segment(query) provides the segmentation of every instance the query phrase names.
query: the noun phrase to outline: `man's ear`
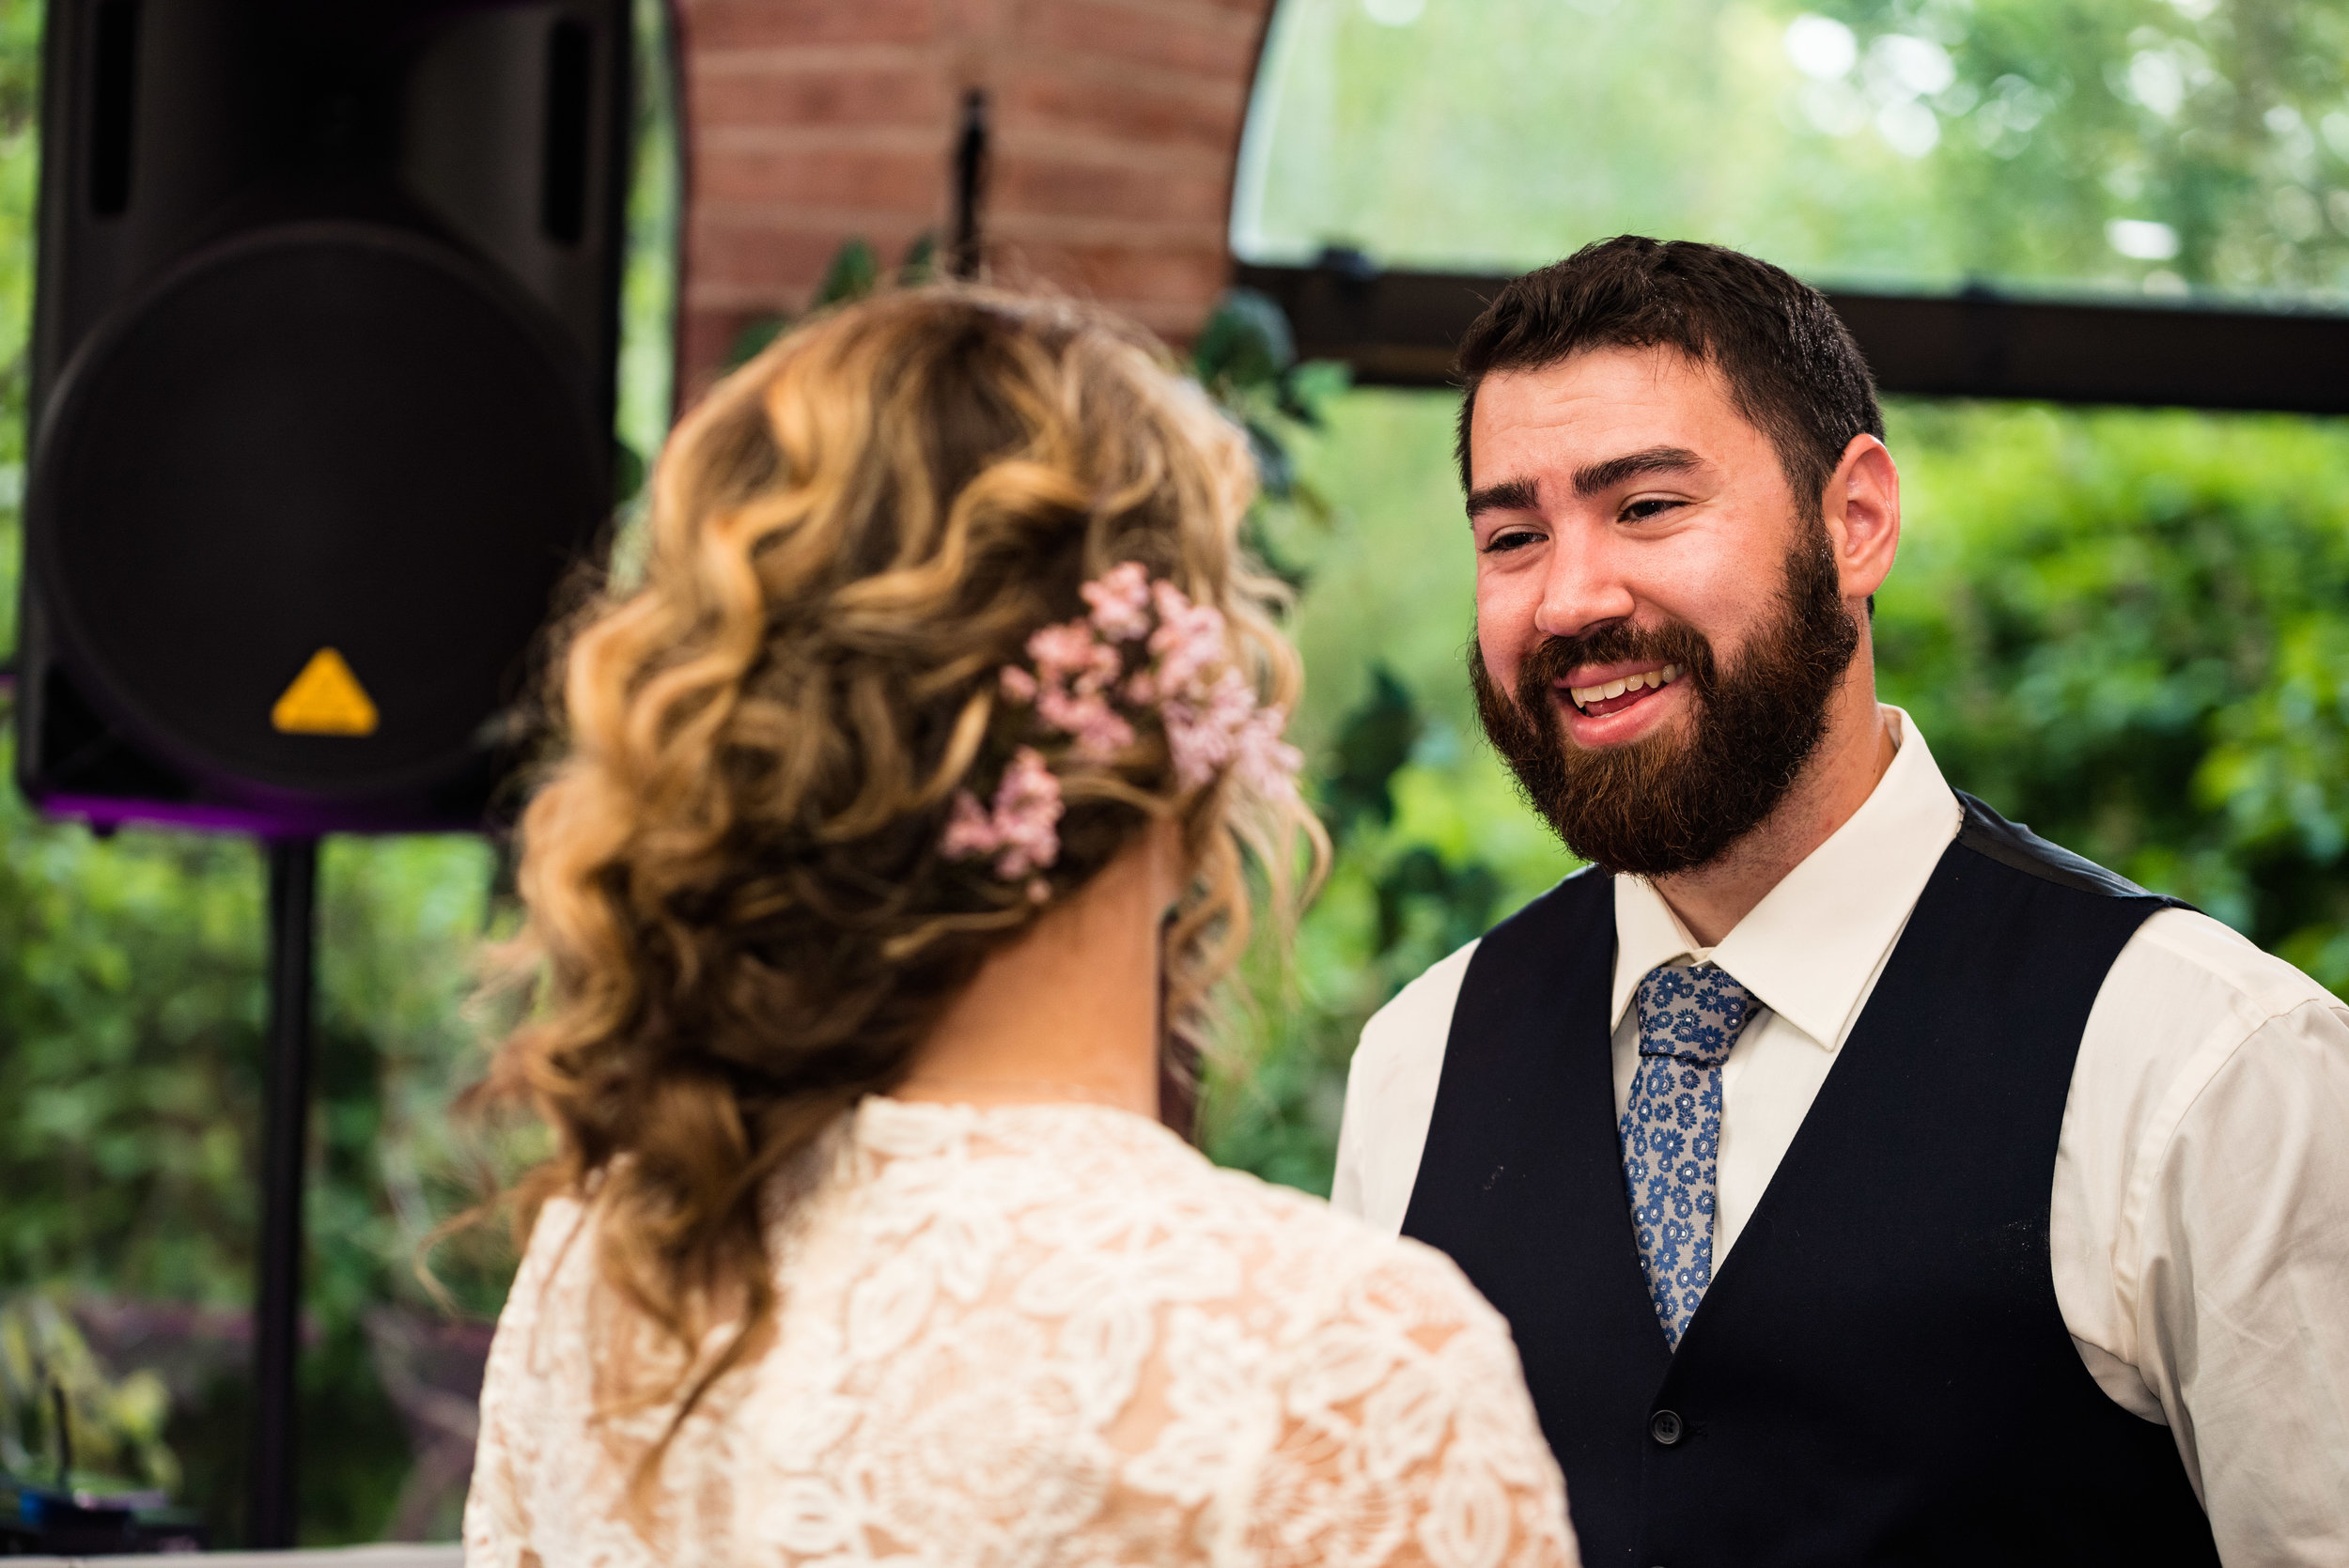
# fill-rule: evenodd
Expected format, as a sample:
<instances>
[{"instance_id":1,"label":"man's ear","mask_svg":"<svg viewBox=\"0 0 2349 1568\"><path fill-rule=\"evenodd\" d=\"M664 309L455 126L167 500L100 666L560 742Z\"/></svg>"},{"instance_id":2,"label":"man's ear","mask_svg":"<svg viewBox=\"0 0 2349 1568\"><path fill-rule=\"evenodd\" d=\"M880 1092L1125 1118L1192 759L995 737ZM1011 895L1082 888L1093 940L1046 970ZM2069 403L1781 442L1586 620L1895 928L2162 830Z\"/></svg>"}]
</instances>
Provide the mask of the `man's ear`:
<instances>
[{"instance_id":1,"label":"man's ear","mask_svg":"<svg viewBox=\"0 0 2349 1568\"><path fill-rule=\"evenodd\" d=\"M1879 438L1864 433L1851 439L1822 493L1822 515L1838 564L1842 597L1847 599L1872 596L1890 573L1897 551L1901 521L1899 475L1890 451Z\"/></svg>"}]
</instances>

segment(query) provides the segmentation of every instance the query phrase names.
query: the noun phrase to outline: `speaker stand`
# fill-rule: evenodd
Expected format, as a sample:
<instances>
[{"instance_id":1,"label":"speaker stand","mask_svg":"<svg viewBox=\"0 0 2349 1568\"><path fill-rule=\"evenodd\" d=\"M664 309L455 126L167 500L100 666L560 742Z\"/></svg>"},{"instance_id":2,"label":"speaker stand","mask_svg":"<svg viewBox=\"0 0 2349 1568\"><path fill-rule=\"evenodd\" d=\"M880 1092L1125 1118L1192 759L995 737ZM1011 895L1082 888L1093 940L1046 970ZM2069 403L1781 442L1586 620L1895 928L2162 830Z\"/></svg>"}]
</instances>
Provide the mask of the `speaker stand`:
<instances>
[{"instance_id":1,"label":"speaker stand","mask_svg":"<svg viewBox=\"0 0 2349 1568\"><path fill-rule=\"evenodd\" d=\"M303 1243L303 1205L312 1048L318 840L314 836L269 839L269 1040L262 1174L264 1207L255 1313L256 1400L248 1539L254 1548L281 1549L295 1546L298 1522L295 1439Z\"/></svg>"}]
</instances>

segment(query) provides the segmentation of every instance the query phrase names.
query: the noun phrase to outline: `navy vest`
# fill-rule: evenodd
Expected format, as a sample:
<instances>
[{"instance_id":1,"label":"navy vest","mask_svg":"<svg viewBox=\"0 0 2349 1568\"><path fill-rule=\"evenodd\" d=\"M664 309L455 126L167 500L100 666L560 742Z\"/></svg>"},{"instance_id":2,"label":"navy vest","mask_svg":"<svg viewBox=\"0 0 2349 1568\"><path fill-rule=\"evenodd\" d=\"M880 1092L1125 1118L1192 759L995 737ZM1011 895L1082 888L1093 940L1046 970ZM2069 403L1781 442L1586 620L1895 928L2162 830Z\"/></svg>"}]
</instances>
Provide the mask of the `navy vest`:
<instances>
[{"instance_id":1,"label":"navy vest","mask_svg":"<svg viewBox=\"0 0 2349 1568\"><path fill-rule=\"evenodd\" d=\"M2052 1282L2048 1216L2060 1128L2083 1028L2108 969L2139 924L2168 901L1962 800L1966 817L1769 1186L1673 1353L1649 1302L1631 1225L1613 1102L1609 1010L1614 945L1612 886L1595 872L1573 877L1490 932L1473 955L1455 1008L1426 1144L1403 1231L1448 1252L1511 1323L1545 1432L1563 1467L1584 1561L1612 1567L2046 1563L2217 1564L2213 1537L2167 1430L2120 1409L2089 1376L2061 1318Z\"/></svg>"}]
</instances>

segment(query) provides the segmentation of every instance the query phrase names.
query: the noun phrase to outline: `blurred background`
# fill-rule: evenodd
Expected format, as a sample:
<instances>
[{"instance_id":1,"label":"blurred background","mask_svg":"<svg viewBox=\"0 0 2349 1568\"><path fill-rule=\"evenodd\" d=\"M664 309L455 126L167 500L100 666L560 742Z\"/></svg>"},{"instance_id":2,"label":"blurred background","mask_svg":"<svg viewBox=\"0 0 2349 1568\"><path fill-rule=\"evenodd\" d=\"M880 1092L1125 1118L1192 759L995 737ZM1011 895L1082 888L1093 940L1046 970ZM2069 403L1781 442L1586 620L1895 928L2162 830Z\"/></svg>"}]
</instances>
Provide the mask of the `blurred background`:
<instances>
[{"instance_id":1,"label":"blurred background","mask_svg":"<svg viewBox=\"0 0 2349 1568\"><path fill-rule=\"evenodd\" d=\"M2349 305L2349 0L1047 0L953 7L918 0L696 0L673 14L646 0L638 14L639 91L617 432L639 475L682 399L807 308L969 248L994 276L1098 297L1160 330L1255 435L1267 486L1252 542L1293 583L1309 692L1295 726L1340 854L1288 970L1256 969L1206 1086L1200 1137L1218 1160L1326 1192L1347 1057L1362 1020L1404 982L1571 869L1478 738L1462 669L1473 568L1448 453L1455 398L1439 387L1376 385L1376 355L1307 359L1267 294L1228 291L1235 265L1367 279L1388 271L1496 276L1625 230L1734 243L1850 294L2096 302L2332 320ZM1878 607L1879 680L1917 718L1950 780L2062 843L2216 914L2341 991L2349 980L2349 425L2330 416L1893 396L1887 409L1907 493L1906 548ZM70 1368L78 1465L173 1492L229 1545L241 1539L264 1015L262 861L241 838L49 822L0 792L0 1468L34 1467L54 1438L37 1366ZM417 1277L424 1239L469 1202L481 1165L527 1157L528 1140L486 1147L451 1126L448 1101L481 1070L484 1025L466 1003L478 945L515 919L499 849L480 837L333 838L323 848L318 1057L304 1320L302 1534L311 1544L453 1536L471 1454L470 1396L511 1260L490 1232L436 1250L443 1302ZM41 6L0 0L0 661L13 644ZM621 503L622 571L638 501Z\"/></svg>"}]
</instances>

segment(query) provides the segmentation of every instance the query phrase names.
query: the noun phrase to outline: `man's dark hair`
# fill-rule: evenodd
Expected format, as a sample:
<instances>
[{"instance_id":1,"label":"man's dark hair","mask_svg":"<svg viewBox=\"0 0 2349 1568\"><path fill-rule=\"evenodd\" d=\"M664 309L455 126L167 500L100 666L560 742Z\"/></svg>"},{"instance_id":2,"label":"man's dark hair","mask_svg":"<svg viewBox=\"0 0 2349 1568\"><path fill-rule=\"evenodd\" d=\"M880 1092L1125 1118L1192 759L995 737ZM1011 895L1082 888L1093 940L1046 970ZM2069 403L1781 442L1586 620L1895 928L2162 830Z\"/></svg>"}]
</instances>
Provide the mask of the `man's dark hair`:
<instances>
[{"instance_id":1,"label":"man's dark hair","mask_svg":"<svg viewBox=\"0 0 2349 1568\"><path fill-rule=\"evenodd\" d=\"M1541 369L1589 349L1669 347L1720 371L1738 411L1771 441L1797 503L1815 516L1827 483L1852 438L1863 432L1882 438L1884 427L1872 378L1856 343L1823 296L1776 266L1719 245L1625 236L1591 243L1566 259L1517 277L1506 286L1467 331L1456 353L1455 373L1464 391L1455 444L1464 490L1470 487L1470 427L1479 385L1493 371Z\"/></svg>"}]
</instances>

